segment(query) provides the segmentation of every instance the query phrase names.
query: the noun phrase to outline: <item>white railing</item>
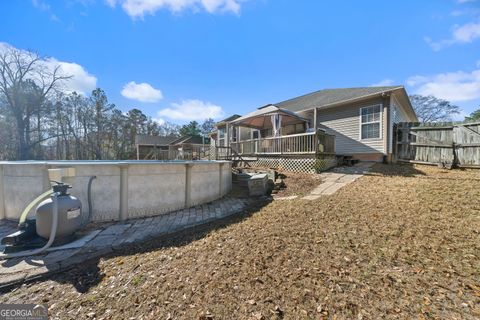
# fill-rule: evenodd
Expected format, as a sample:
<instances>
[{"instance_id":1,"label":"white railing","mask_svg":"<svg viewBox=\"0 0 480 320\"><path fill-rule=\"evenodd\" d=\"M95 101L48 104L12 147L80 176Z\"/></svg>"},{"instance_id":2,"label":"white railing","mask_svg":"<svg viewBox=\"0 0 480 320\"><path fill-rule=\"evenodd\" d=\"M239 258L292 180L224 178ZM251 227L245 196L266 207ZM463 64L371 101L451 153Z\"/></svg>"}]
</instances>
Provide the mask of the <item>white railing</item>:
<instances>
[{"instance_id":1,"label":"white railing","mask_svg":"<svg viewBox=\"0 0 480 320\"><path fill-rule=\"evenodd\" d=\"M231 143L231 148L240 155L273 154L313 154L318 151L327 152L334 152L334 136L326 135L328 142L323 144L320 148L324 150L319 150L319 138L315 132L311 132L309 133L303 133L284 136L245 140Z\"/></svg>"}]
</instances>

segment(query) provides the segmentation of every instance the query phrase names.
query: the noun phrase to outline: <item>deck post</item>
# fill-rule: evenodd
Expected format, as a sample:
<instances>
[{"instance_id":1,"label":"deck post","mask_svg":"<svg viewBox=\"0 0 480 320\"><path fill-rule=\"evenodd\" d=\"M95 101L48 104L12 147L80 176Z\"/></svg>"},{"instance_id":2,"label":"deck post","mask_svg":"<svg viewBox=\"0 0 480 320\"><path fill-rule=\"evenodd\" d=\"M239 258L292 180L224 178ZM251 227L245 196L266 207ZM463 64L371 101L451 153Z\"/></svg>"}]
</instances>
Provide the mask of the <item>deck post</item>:
<instances>
[{"instance_id":1,"label":"deck post","mask_svg":"<svg viewBox=\"0 0 480 320\"><path fill-rule=\"evenodd\" d=\"M139 144L136 144L136 151L137 155L137 159L138 161L140 156L139 149Z\"/></svg>"}]
</instances>

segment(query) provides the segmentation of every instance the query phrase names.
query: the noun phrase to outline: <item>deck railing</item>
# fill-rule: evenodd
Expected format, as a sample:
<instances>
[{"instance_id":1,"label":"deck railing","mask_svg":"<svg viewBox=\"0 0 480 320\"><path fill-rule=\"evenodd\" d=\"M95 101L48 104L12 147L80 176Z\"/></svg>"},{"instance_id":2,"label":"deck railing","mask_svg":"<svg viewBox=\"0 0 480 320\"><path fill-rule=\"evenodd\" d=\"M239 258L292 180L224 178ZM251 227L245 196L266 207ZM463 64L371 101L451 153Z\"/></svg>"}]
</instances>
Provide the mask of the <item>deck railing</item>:
<instances>
[{"instance_id":1,"label":"deck railing","mask_svg":"<svg viewBox=\"0 0 480 320\"><path fill-rule=\"evenodd\" d=\"M231 142L231 148L240 155L252 155L265 154L269 155L292 154L314 154L318 152L334 154L335 150L335 136L320 132L313 132L276 137L272 137L246 140L237 142Z\"/></svg>"}]
</instances>

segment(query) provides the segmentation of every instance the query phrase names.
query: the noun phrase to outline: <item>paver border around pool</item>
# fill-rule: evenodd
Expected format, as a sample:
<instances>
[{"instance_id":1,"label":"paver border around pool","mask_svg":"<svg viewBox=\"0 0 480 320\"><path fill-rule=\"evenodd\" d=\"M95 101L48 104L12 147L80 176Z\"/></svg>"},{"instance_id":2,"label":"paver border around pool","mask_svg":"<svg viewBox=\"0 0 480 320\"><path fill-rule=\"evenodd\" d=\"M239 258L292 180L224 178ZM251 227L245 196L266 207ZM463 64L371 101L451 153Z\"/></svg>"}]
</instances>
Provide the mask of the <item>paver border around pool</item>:
<instances>
[{"instance_id":1,"label":"paver border around pool","mask_svg":"<svg viewBox=\"0 0 480 320\"><path fill-rule=\"evenodd\" d=\"M256 200L247 198L243 199L226 197L225 198L206 204L172 212L167 214L141 219L130 220L126 222L119 222L108 226L103 229L94 237L80 247L53 251L43 255L24 258L18 258L0 261L0 290L19 284L25 281L36 279L50 274L67 270L81 263L113 252L122 250L125 246L176 233L180 231L199 226L237 214L245 210L250 203ZM8 227L0 228L6 234L12 230L12 223Z\"/></svg>"}]
</instances>

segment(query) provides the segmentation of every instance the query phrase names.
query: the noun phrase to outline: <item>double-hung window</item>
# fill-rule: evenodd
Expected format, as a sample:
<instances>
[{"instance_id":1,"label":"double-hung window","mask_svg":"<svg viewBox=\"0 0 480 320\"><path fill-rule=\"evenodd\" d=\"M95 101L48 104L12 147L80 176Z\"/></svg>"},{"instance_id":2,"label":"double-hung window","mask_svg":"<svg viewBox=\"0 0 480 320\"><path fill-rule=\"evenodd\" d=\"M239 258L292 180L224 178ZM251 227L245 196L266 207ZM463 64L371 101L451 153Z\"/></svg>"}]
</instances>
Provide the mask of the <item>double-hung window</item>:
<instances>
[{"instance_id":1,"label":"double-hung window","mask_svg":"<svg viewBox=\"0 0 480 320\"><path fill-rule=\"evenodd\" d=\"M381 138L381 105L370 106L361 108L360 112L361 116L361 139L376 139Z\"/></svg>"},{"instance_id":2,"label":"double-hung window","mask_svg":"<svg viewBox=\"0 0 480 320\"><path fill-rule=\"evenodd\" d=\"M226 146L226 131L225 127L221 127L223 128L218 128L218 145L221 146Z\"/></svg>"}]
</instances>

